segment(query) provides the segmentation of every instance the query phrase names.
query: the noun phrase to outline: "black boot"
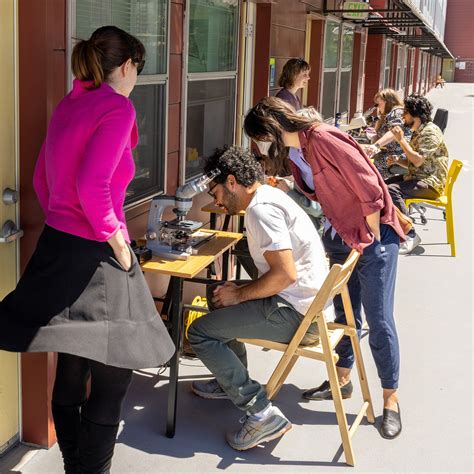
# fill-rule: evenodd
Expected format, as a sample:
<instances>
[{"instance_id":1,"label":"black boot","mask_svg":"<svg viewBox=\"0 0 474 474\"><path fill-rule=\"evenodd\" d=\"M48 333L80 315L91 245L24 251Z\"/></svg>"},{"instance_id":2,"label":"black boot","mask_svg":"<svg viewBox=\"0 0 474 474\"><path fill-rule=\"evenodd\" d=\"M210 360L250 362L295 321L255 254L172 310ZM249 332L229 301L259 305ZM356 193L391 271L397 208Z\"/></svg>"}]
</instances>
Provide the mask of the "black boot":
<instances>
[{"instance_id":1,"label":"black boot","mask_svg":"<svg viewBox=\"0 0 474 474\"><path fill-rule=\"evenodd\" d=\"M79 444L79 465L81 474L87 474L110 473L111 463L113 455L119 425L103 425L94 423L82 417Z\"/></svg>"},{"instance_id":2,"label":"black boot","mask_svg":"<svg viewBox=\"0 0 474 474\"><path fill-rule=\"evenodd\" d=\"M79 435L81 423L80 406L61 406L52 403L52 411L55 427L58 445L62 454L64 465L65 474L77 474L79 471L79 454L78 450L79 440Z\"/></svg>"}]
</instances>

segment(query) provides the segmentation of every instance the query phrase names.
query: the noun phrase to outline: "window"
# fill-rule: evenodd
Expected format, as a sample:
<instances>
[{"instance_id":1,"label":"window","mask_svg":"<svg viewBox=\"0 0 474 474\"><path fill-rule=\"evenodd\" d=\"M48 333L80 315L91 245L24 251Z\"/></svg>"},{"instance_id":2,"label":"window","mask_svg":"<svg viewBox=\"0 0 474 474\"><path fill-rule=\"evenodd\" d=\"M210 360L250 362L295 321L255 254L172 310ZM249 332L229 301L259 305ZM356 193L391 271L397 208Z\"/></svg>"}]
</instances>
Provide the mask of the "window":
<instances>
[{"instance_id":1,"label":"window","mask_svg":"<svg viewBox=\"0 0 474 474\"><path fill-rule=\"evenodd\" d=\"M130 97L135 106L140 140L133 153L136 167L135 177L127 189L126 204L136 203L164 191L166 146L167 77L168 51L168 26L169 4L168 0L74 0L72 9L75 19L72 29L72 39L73 47L77 39L87 39L98 27L106 25L115 25L140 39L146 48L146 64Z\"/></svg>"},{"instance_id":2,"label":"window","mask_svg":"<svg viewBox=\"0 0 474 474\"><path fill-rule=\"evenodd\" d=\"M382 76L382 89L390 87L390 75L392 56L392 41L387 39L385 42L384 55L383 61Z\"/></svg>"},{"instance_id":3,"label":"window","mask_svg":"<svg viewBox=\"0 0 474 474\"><path fill-rule=\"evenodd\" d=\"M352 68L354 33L352 29L345 25L332 21L328 20L325 27L324 60L321 112L326 121L332 121L337 111L343 116L347 116L350 99L350 91Z\"/></svg>"},{"instance_id":4,"label":"window","mask_svg":"<svg viewBox=\"0 0 474 474\"><path fill-rule=\"evenodd\" d=\"M234 140L238 29L239 12L238 8L239 0L189 0L189 7L187 81L186 142L184 157L185 161L184 180L191 179L201 172L204 158L213 153L216 148L232 144Z\"/></svg>"},{"instance_id":5,"label":"window","mask_svg":"<svg viewBox=\"0 0 474 474\"><path fill-rule=\"evenodd\" d=\"M407 49L404 45L399 45L398 47L397 68L396 75L395 90L405 89L407 70Z\"/></svg>"}]
</instances>

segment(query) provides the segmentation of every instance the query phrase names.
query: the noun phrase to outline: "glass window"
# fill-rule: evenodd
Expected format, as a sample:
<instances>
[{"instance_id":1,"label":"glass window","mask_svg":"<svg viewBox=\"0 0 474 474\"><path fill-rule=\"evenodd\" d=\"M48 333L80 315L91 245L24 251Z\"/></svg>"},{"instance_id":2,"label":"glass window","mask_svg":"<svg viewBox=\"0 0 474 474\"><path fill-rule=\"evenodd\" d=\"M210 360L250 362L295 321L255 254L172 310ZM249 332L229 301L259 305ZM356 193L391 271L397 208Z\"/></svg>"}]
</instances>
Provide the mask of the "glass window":
<instances>
[{"instance_id":1,"label":"glass window","mask_svg":"<svg viewBox=\"0 0 474 474\"><path fill-rule=\"evenodd\" d=\"M133 152L136 169L134 180L129 185L126 196L126 203L132 202L163 189L165 145L164 133L156 133L164 128L165 120L165 112L163 106L166 94L166 87L163 83L156 85L143 85L134 89L130 97L135 105L137 113L137 123L139 131L139 142Z\"/></svg>"},{"instance_id":2,"label":"glass window","mask_svg":"<svg viewBox=\"0 0 474 474\"><path fill-rule=\"evenodd\" d=\"M238 18L238 1L226 0L191 0L189 12L188 73L201 72L231 71L236 69L236 58Z\"/></svg>"},{"instance_id":3,"label":"glass window","mask_svg":"<svg viewBox=\"0 0 474 474\"><path fill-rule=\"evenodd\" d=\"M350 86L351 84L351 70L347 71L341 72L340 80L339 95L339 102L338 111L342 114L347 113L349 109Z\"/></svg>"},{"instance_id":4,"label":"glass window","mask_svg":"<svg viewBox=\"0 0 474 474\"><path fill-rule=\"evenodd\" d=\"M352 68L353 55L354 33L353 29L349 28L344 24L337 23L333 21L327 21L325 30L323 84L321 103L321 112L325 120L329 121L334 118L336 113L341 113L344 119L349 109L351 72Z\"/></svg>"},{"instance_id":5,"label":"glass window","mask_svg":"<svg viewBox=\"0 0 474 474\"><path fill-rule=\"evenodd\" d=\"M344 68L352 67L353 51L354 31L348 28L344 28L343 31L342 59L341 67Z\"/></svg>"},{"instance_id":6,"label":"glass window","mask_svg":"<svg viewBox=\"0 0 474 474\"><path fill-rule=\"evenodd\" d=\"M114 25L132 34L142 41L147 51L145 68L141 74L165 74L167 61L167 30L168 0L76 0L76 37L80 39L88 39L94 30L105 25Z\"/></svg>"},{"instance_id":7,"label":"glass window","mask_svg":"<svg viewBox=\"0 0 474 474\"><path fill-rule=\"evenodd\" d=\"M188 83L188 95L186 137L186 178L190 178L199 173L203 165L203 158L211 155L216 149L233 143L234 131L235 99L235 78L214 80L194 81Z\"/></svg>"},{"instance_id":8,"label":"glass window","mask_svg":"<svg viewBox=\"0 0 474 474\"><path fill-rule=\"evenodd\" d=\"M167 100L166 95L167 52L168 0L75 0L75 13L76 21L73 42L78 39L86 39L99 27L107 25L116 25L140 39L146 48L146 64L130 97L136 108L139 142L133 153L136 167L136 174L127 191L126 204L132 203L163 191L165 179L165 144Z\"/></svg>"},{"instance_id":9,"label":"glass window","mask_svg":"<svg viewBox=\"0 0 474 474\"><path fill-rule=\"evenodd\" d=\"M335 104L336 92L336 87L337 71L332 71L328 72L323 72L323 86L322 103L321 112L325 120L334 117Z\"/></svg>"},{"instance_id":10,"label":"glass window","mask_svg":"<svg viewBox=\"0 0 474 474\"><path fill-rule=\"evenodd\" d=\"M381 72L382 84L382 88L386 88L390 87L390 73L391 69L392 49L392 43L390 40L386 40L385 43L384 54L384 58L382 58L383 68Z\"/></svg>"},{"instance_id":11,"label":"glass window","mask_svg":"<svg viewBox=\"0 0 474 474\"><path fill-rule=\"evenodd\" d=\"M340 27L339 23L328 21L326 23L325 39L324 56L324 68L336 68L338 63L339 45L339 39Z\"/></svg>"}]
</instances>

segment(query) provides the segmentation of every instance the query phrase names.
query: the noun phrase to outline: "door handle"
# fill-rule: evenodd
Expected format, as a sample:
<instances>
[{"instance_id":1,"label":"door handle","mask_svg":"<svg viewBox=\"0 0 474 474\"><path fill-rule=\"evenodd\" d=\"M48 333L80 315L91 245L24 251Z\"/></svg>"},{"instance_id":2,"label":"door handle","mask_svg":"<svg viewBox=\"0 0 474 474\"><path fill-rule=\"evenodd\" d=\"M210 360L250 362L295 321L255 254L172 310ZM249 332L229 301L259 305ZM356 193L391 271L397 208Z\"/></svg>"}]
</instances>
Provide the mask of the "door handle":
<instances>
[{"instance_id":1,"label":"door handle","mask_svg":"<svg viewBox=\"0 0 474 474\"><path fill-rule=\"evenodd\" d=\"M0 232L0 243L10 243L20 239L24 234L23 230L17 228L14 222L8 219L4 224Z\"/></svg>"}]
</instances>

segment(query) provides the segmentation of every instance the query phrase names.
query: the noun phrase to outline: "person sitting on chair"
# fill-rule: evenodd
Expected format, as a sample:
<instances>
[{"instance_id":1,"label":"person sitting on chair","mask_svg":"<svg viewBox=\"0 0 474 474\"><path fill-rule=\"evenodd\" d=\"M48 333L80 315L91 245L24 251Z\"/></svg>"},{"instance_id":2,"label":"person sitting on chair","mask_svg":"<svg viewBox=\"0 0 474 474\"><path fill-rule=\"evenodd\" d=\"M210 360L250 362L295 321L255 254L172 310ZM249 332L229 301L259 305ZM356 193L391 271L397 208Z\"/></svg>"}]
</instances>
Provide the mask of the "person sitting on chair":
<instances>
[{"instance_id":1,"label":"person sitting on chair","mask_svg":"<svg viewBox=\"0 0 474 474\"><path fill-rule=\"evenodd\" d=\"M240 430L227 435L226 440L236 450L247 450L263 442L280 437L292 427L290 421L269 401L264 386L249 377L245 345L236 339L241 338L263 339L283 343L289 343L327 275L328 267L321 241L307 214L290 198L279 189L263 184L264 176L262 167L249 151L236 147L218 151L209 158L204 168L205 172L218 168L221 173L210 183L209 192L217 205L223 207L232 216L245 209L245 223L250 253L258 269L259 278L252 281L221 282L208 287L207 292L210 313L194 321L188 331L188 339L195 353L216 378L205 381L194 381L191 386L194 393L206 399L229 399L247 415ZM302 342L306 344L314 343L319 339L316 323L312 323ZM333 309L331 305L325 312L328 318L333 319Z\"/></svg>"},{"instance_id":2,"label":"person sitting on chair","mask_svg":"<svg viewBox=\"0 0 474 474\"><path fill-rule=\"evenodd\" d=\"M410 142L405 138L403 130L397 126L392 129L392 133L406 155L406 160L392 159L389 164L400 164L408 167L408 175L395 177L386 181L394 203L404 215L409 215L404 200L411 197L416 198L437 199L443 192L445 187L448 169L448 152L443 134L439 127L433 123L431 118L432 104L423 96L413 94L404 99L404 122L414 131ZM407 240L401 244L400 254L409 254L422 240L413 228L407 235Z\"/></svg>"},{"instance_id":3,"label":"person sitting on chair","mask_svg":"<svg viewBox=\"0 0 474 474\"><path fill-rule=\"evenodd\" d=\"M434 88L437 88L439 84L442 87L440 88L444 88L445 82L446 82L442 77L441 75L438 75L436 81L436 87Z\"/></svg>"}]
</instances>

